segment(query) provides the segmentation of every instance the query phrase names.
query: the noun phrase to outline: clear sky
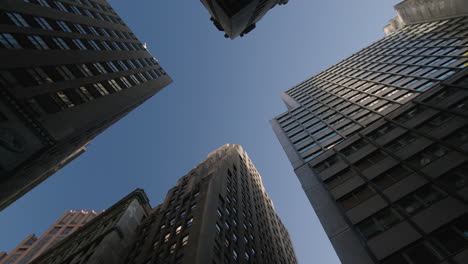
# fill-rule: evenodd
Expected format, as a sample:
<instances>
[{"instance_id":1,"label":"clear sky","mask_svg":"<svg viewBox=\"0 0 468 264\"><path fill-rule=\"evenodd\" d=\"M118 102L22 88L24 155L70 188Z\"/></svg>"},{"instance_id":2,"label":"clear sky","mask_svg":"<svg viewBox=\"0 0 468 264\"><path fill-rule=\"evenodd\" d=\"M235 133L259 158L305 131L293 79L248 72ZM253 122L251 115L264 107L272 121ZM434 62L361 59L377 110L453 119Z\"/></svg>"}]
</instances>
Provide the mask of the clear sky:
<instances>
[{"instance_id":1,"label":"clear sky","mask_svg":"<svg viewBox=\"0 0 468 264\"><path fill-rule=\"evenodd\" d=\"M396 14L392 7L400 0L325 0L290 0L290 4L275 7L258 23L257 28L243 38L233 40L225 39L210 21L208 12L198 0L109 0L111 4L140 40L147 43L149 49L173 79L173 83L95 139L87 152L0 213L0 251L10 251L30 233L42 234L64 211L71 209L106 209L137 187L145 189L153 206L159 204L177 180L204 159L208 153L226 143L234 143L242 145L256 166L281 218L289 231L300 263L335 264L340 263L269 124L269 120L284 112L285 108L278 94L360 50L383 36L383 28Z\"/></svg>"}]
</instances>

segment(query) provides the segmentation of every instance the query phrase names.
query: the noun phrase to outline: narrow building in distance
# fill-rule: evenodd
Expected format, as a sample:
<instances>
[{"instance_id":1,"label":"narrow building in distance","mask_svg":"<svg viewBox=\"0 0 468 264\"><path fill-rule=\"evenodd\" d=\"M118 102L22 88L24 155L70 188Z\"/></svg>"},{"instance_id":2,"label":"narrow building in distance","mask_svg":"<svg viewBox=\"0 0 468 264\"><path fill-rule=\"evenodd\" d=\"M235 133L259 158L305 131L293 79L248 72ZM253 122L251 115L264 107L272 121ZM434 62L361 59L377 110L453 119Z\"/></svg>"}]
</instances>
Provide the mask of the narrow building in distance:
<instances>
[{"instance_id":1,"label":"narrow building in distance","mask_svg":"<svg viewBox=\"0 0 468 264\"><path fill-rule=\"evenodd\" d=\"M60 1L44 0L5 0L0 2L0 124L0 211L85 151L87 145L93 138L169 84L171 80L155 59L105 0Z\"/></svg>"},{"instance_id":2,"label":"narrow building in distance","mask_svg":"<svg viewBox=\"0 0 468 264\"><path fill-rule=\"evenodd\" d=\"M297 262L289 235L276 213L272 202L264 188L260 176L244 150L238 145L228 144L209 154L207 159L179 180L176 186L169 191L163 203L135 220L140 222L137 230L130 235L115 236L112 244L94 243L93 233L101 233L97 226L107 225L105 221L99 219L112 210L109 209L72 236L68 238L32 263L68 263L93 263L98 259L107 263L157 263L190 264L221 263L284 263L293 264ZM116 252L122 255L127 254L127 258L109 259ZM124 222L116 218L113 223ZM120 245L117 250L113 245ZM102 247L107 250L97 250Z\"/></svg>"},{"instance_id":3,"label":"narrow building in distance","mask_svg":"<svg viewBox=\"0 0 468 264\"><path fill-rule=\"evenodd\" d=\"M468 6L464 0L438 0L418 1L406 0L395 7L399 15L385 28L386 36L348 58L288 90L281 95L289 111L271 120L271 124L332 244L343 264L366 263L399 264L468 263L468 68L468 38L466 33L468 22Z\"/></svg>"},{"instance_id":4,"label":"narrow building in distance","mask_svg":"<svg viewBox=\"0 0 468 264\"><path fill-rule=\"evenodd\" d=\"M38 238L33 233L27 237L13 250L9 254L5 254L3 260L0 253L0 264L25 264L30 262L35 258L84 225L99 214L94 211L87 211L82 210L78 211L68 211L53 224L43 235Z\"/></svg>"},{"instance_id":5,"label":"narrow building in distance","mask_svg":"<svg viewBox=\"0 0 468 264\"><path fill-rule=\"evenodd\" d=\"M268 11L277 5L282 5L287 4L289 0L200 0L211 15L211 20L218 29L225 32L225 37L233 39L239 36L243 37L243 36L251 31L256 27L256 23L263 18Z\"/></svg>"}]
</instances>

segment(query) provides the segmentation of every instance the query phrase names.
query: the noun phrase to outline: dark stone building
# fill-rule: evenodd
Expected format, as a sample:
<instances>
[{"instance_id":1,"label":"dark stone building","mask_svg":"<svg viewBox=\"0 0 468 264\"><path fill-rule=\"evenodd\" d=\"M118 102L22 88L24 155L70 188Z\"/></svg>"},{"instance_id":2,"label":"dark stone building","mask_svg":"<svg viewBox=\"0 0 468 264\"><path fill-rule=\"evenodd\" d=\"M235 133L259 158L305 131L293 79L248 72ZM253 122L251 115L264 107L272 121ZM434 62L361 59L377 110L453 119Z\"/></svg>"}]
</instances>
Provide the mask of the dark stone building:
<instances>
[{"instance_id":1,"label":"dark stone building","mask_svg":"<svg viewBox=\"0 0 468 264\"><path fill-rule=\"evenodd\" d=\"M87 264L101 264L105 263L120 264L126 264L125 259L128 252L132 247L137 236L137 230L143 219L149 215L151 208L147 197L143 190L137 189L114 205L91 220L85 225L62 240L56 245L35 259L30 263L39 264L76 264L80 263Z\"/></svg>"},{"instance_id":2,"label":"dark stone building","mask_svg":"<svg viewBox=\"0 0 468 264\"><path fill-rule=\"evenodd\" d=\"M86 150L85 146L101 132L169 84L171 80L155 59L138 40L112 8L105 0L82 0L78 1L60 0L1 0L0 5L0 78L0 210L4 208Z\"/></svg>"},{"instance_id":3,"label":"dark stone building","mask_svg":"<svg viewBox=\"0 0 468 264\"><path fill-rule=\"evenodd\" d=\"M281 94L289 110L270 122L330 240L343 264L360 263L405 264L468 263L468 68L468 38L466 33L468 22L466 1L448 0L444 1L405 1L395 7L399 14L386 29L387 36L348 58ZM429 20L427 13L435 16Z\"/></svg>"},{"instance_id":4,"label":"dark stone building","mask_svg":"<svg viewBox=\"0 0 468 264\"><path fill-rule=\"evenodd\" d=\"M216 27L221 31L225 31L225 37L233 39L239 36L243 36L251 31L256 27L256 23L263 18L264 15L272 8L277 5L282 5L287 4L289 0L200 0L210 13L211 19Z\"/></svg>"},{"instance_id":5,"label":"dark stone building","mask_svg":"<svg viewBox=\"0 0 468 264\"><path fill-rule=\"evenodd\" d=\"M176 186L169 191L164 202L155 208L151 216L145 219L139 230L139 238L128 258L126 263L167 263L182 264L229 263L285 263L292 264L297 263L294 251L287 231L276 213L272 202L264 188L259 174L244 150L238 145L228 144L209 154L207 159L179 180Z\"/></svg>"},{"instance_id":6,"label":"dark stone building","mask_svg":"<svg viewBox=\"0 0 468 264\"><path fill-rule=\"evenodd\" d=\"M294 251L287 231L276 213L272 202L262 184L260 176L249 158L240 146L228 144L209 154L207 159L179 180L176 186L169 191L163 203L151 210L142 190L136 191L71 235L62 242L31 263L37 264L118 263L172 263L176 264L255 263L284 263L293 264L297 263Z\"/></svg>"}]
</instances>

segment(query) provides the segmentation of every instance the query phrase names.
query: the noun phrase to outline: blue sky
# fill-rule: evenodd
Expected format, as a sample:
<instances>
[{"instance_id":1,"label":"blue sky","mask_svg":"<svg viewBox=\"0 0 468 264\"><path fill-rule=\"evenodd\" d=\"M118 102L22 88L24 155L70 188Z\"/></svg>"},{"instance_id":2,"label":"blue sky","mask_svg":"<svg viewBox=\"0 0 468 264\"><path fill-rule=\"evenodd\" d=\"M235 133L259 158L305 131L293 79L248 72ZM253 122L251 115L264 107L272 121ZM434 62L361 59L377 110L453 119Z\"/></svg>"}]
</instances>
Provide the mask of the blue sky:
<instances>
[{"instance_id":1,"label":"blue sky","mask_svg":"<svg viewBox=\"0 0 468 264\"><path fill-rule=\"evenodd\" d=\"M283 91L360 50L383 36L383 28L395 14L393 7L400 0L361 0L357 1L339 0L291 0L288 5L275 7L258 24L256 29L243 38L228 40L212 25L207 11L199 1L109 0L111 4L140 40L147 43L149 49L173 79L173 83L95 139L83 155L0 213L0 251L9 251L30 233L42 234L64 211L71 209L105 209L136 188L144 188L153 205L157 205L179 178L206 158L207 154L225 143L241 144L248 153L263 178L263 182L275 205L276 209L289 231L300 263L340 264L280 145L271 129L268 121L287 110L278 96Z\"/></svg>"}]
</instances>

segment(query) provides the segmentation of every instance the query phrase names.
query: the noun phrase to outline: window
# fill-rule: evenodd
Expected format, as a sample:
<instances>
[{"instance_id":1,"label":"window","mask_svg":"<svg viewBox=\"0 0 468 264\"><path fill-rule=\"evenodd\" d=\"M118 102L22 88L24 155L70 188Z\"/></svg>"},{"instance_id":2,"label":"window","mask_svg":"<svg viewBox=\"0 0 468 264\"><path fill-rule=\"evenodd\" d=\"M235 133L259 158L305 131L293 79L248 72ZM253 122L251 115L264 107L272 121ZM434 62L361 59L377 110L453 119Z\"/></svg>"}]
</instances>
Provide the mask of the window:
<instances>
[{"instance_id":1,"label":"window","mask_svg":"<svg viewBox=\"0 0 468 264\"><path fill-rule=\"evenodd\" d=\"M380 233L381 233L389 229L401 221L403 219L391 208L389 207L382 210L371 216L357 225L358 229L365 238L369 239Z\"/></svg>"},{"instance_id":2,"label":"window","mask_svg":"<svg viewBox=\"0 0 468 264\"><path fill-rule=\"evenodd\" d=\"M435 264L440 262L440 258L439 258L437 253L433 247L427 242L420 242L406 250L403 254L415 264Z\"/></svg>"},{"instance_id":3,"label":"window","mask_svg":"<svg viewBox=\"0 0 468 264\"><path fill-rule=\"evenodd\" d=\"M396 128L393 124L389 123L387 124L382 126L378 129L374 131L368 135L370 139L377 140L380 138L384 136L394 129Z\"/></svg>"},{"instance_id":4,"label":"window","mask_svg":"<svg viewBox=\"0 0 468 264\"><path fill-rule=\"evenodd\" d=\"M120 85L114 80L109 80L108 82L111 87L116 91L121 91L122 89Z\"/></svg>"},{"instance_id":5,"label":"window","mask_svg":"<svg viewBox=\"0 0 468 264\"><path fill-rule=\"evenodd\" d=\"M375 192L370 188L366 185L360 187L348 194L339 199L338 198L338 203L342 206L345 211L349 210L370 198L375 195Z\"/></svg>"},{"instance_id":6,"label":"window","mask_svg":"<svg viewBox=\"0 0 468 264\"><path fill-rule=\"evenodd\" d=\"M78 65L78 67L80 71L85 77L89 77L93 76L93 74L89 68L84 64L80 64L82 65Z\"/></svg>"},{"instance_id":7,"label":"window","mask_svg":"<svg viewBox=\"0 0 468 264\"><path fill-rule=\"evenodd\" d=\"M13 36L13 35L7 33L4 33L0 34L0 44L2 44L5 48L10 49L17 49L22 48L21 46Z\"/></svg>"},{"instance_id":8,"label":"window","mask_svg":"<svg viewBox=\"0 0 468 264\"><path fill-rule=\"evenodd\" d=\"M67 22L63 21L56 21L56 22L62 30L62 31L67 32L72 32L72 31L68 25Z\"/></svg>"},{"instance_id":9,"label":"window","mask_svg":"<svg viewBox=\"0 0 468 264\"><path fill-rule=\"evenodd\" d=\"M67 8L59 1L55 1L55 5L57 6L59 10L66 12L68 12Z\"/></svg>"},{"instance_id":10,"label":"window","mask_svg":"<svg viewBox=\"0 0 468 264\"><path fill-rule=\"evenodd\" d=\"M125 88L130 88L132 86L130 82L124 77L120 77L120 81L125 85Z\"/></svg>"},{"instance_id":11,"label":"window","mask_svg":"<svg viewBox=\"0 0 468 264\"><path fill-rule=\"evenodd\" d=\"M189 218L186 222L186 227L190 227L193 223L193 217Z\"/></svg>"},{"instance_id":12,"label":"window","mask_svg":"<svg viewBox=\"0 0 468 264\"><path fill-rule=\"evenodd\" d=\"M170 232L169 234L168 232L166 235L165 233L164 240L165 243L168 242L171 236Z\"/></svg>"},{"instance_id":13,"label":"window","mask_svg":"<svg viewBox=\"0 0 468 264\"><path fill-rule=\"evenodd\" d=\"M436 240L440 246L446 250L449 254L455 254L468 247L468 236L466 235L468 231L468 215L465 214L450 223L446 226L436 231L432 236Z\"/></svg>"},{"instance_id":14,"label":"window","mask_svg":"<svg viewBox=\"0 0 468 264\"><path fill-rule=\"evenodd\" d=\"M468 185L468 174L465 173L468 171L468 163L465 163L460 166L448 172L436 179L437 183L451 191L457 191L463 188Z\"/></svg>"},{"instance_id":15,"label":"window","mask_svg":"<svg viewBox=\"0 0 468 264\"><path fill-rule=\"evenodd\" d=\"M67 95L63 92L57 92L56 94L58 98L63 104L64 105L68 108L75 106L74 104Z\"/></svg>"},{"instance_id":16,"label":"window","mask_svg":"<svg viewBox=\"0 0 468 264\"><path fill-rule=\"evenodd\" d=\"M188 244L189 239L189 235L187 235L183 237L182 240L182 246L184 246Z\"/></svg>"},{"instance_id":17,"label":"window","mask_svg":"<svg viewBox=\"0 0 468 264\"><path fill-rule=\"evenodd\" d=\"M82 15L82 14L79 9L75 6L74 5L70 5L71 10L76 14L78 15Z\"/></svg>"},{"instance_id":18,"label":"window","mask_svg":"<svg viewBox=\"0 0 468 264\"><path fill-rule=\"evenodd\" d=\"M368 143L362 139L360 139L349 146L340 151L340 152L346 156L348 156L354 153L368 145Z\"/></svg>"},{"instance_id":19,"label":"window","mask_svg":"<svg viewBox=\"0 0 468 264\"><path fill-rule=\"evenodd\" d=\"M320 163L313 167L319 172L321 172L337 163L339 161L336 155L334 155L324 161Z\"/></svg>"},{"instance_id":20,"label":"window","mask_svg":"<svg viewBox=\"0 0 468 264\"><path fill-rule=\"evenodd\" d=\"M350 169L345 169L334 176L324 181L325 185L330 189L332 189L341 184L355 175Z\"/></svg>"},{"instance_id":21,"label":"window","mask_svg":"<svg viewBox=\"0 0 468 264\"><path fill-rule=\"evenodd\" d=\"M402 123L404 123L407 121L412 119L416 116L424 111L425 110L420 107L415 107L411 109L402 114L395 118L395 121Z\"/></svg>"},{"instance_id":22,"label":"window","mask_svg":"<svg viewBox=\"0 0 468 264\"><path fill-rule=\"evenodd\" d=\"M436 128L440 127L447 122L453 118L454 116L448 113L444 112L443 112L439 114L427 121L425 123L418 127L420 131L429 132Z\"/></svg>"},{"instance_id":23,"label":"window","mask_svg":"<svg viewBox=\"0 0 468 264\"><path fill-rule=\"evenodd\" d=\"M175 252L176 248L176 243L173 243L170 247L169 253L172 254Z\"/></svg>"},{"instance_id":24,"label":"window","mask_svg":"<svg viewBox=\"0 0 468 264\"><path fill-rule=\"evenodd\" d=\"M73 227L66 227L62 233L60 234L65 235L66 235L70 234L73 229Z\"/></svg>"},{"instance_id":25,"label":"window","mask_svg":"<svg viewBox=\"0 0 468 264\"><path fill-rule=\"evenodd\" d=\"M78 24L74 24L75 28L82 34L87 34L87 32L82 25Z\"/></svg>"},{"instance_id":26,"label":"window","mask_svg":"<svg viewBox=\"0 0 468 264\"><path fill-rule=\"evenodd\" d=\"M445 156L448 152L448 150L444 147L440 145L436 144L435 144L415 155L407 161L413 166L419 168L423 167L443 156Z\"/></svg>"},{"instance_id":27,"label":"window","mask_svg":"<svg viewBox=\"0 0 468 264\"><path fill-rule=\"evenodd\" d=\"M51 235L58 233L60 231L61 227L55 227L48 233Z\"/></svg>"},{"instance_id":28,"label":"window","mask_svg":"<svg viewBox=\"0 0 468 264\"><path fill-rule=\"evenodd\" d=\"M101 49L94 40L88 40L88 43L92 46L94 50L99 50L97 51L101 50Z\"/></svg>"},{"instance_id":29,"label":"window","mask_svg":"<svg viewBox=\"0 0 468 264\"><path fill-rule=\"evenodd\" d=\"M58 66L60 67L56 67L57 72L60 74L64 81L65 80L71 80L75 79L75 77L72 72L67 68L69 67L63 66Z\"/></svg>"},{"instance_id":30,"label":"window","mask_svg":"<svg viewBox=\"0 0 468 264\"><path fill-rule=\"evenodd\" d=\"M405 178L411 174L411 171L410 171L405 168L401 166L396 166L387 171L373 179L372 182L383 191L385 189Z\"/></svg>"},{"instance_id":31,"label":"window","mask_svg":"<svg viewBox=\"0 0 468 264\"><path fill-rule=\"evenodd\" d=\"M182 228L183 227L179 225L176 229L175 231L177 236L179 233L180 235Z\"/></svg>"},{"instance_id":32,"label":"window","mask_svg":"<svg viewBox=\"0 0 468 264\"><path fill-rule=\"evenodd\" d=\"M49 49L49 47L44 41L42 38L42 37L34 35L35 36L29 36L27 37L30 42L38 49L40 50L44 50Z\"/></svg>"},{"instance_id":33,"label":"window","mask_svg":"<svg viewBox=\"0 0 468 264\"><path fill-rule=\"evenodd\" d=\"M396 139L385 145L384 144L384 148L386 148L391 151L394 152L399 150L413 142L417 139L416 136L410 133L407 133L402 136Z\"/></svg>"},{"instance_id":34,"label":"window","mask_svg":"<svg viewBox=\"0 0 468 264\"><path fill-rule=\"evenodd\" d=\"M454 105L449 108L456 111L468 111L468 98L466 98L461 100Z\"/></svg>"},{"instance_id":35,"label":"window","mask_svg":"<svg viewBox=\"0 0 468 264\"><path fill-rule=\"evenodd\" d=\"M354 166L361 170L364 170L376 164L381 161L387 157L387 155L380 151L375 151L364 158L355 163Z\"/></svg>"},{"instance_id":36,"label":"window","mask_svg":"<svg viewBox=\"0 0 468 264\"><path fill-rule=\"evenodd\" d=\"M30 74L30 76L38 83L36 84L52 83L53 81L42 68L36 67L37 68L27 69L26 72Z\"/></svg>"},{"instance_id":37,"label":"window","mask_svg":"<svg viewBox=\"0 0 468 264\"><path fill-rule=\"evenodd\" d=\"M51 8L51 7L46 0L37 0L38 3L42 6L46 7Z\"/></svg>"},{"instance_id":38,"label":"window","mask_svg":"<svg viewBox=\"0 0 468 264\"><path fill-rule=\"evenodd\" d=\"M107 73L106 69L100 64L102 63L97 62L92 64L94 65L94 66L98 71L99 73L103 74Z\"/></svg>"},{"instance_id":39,"label":"window","mask_svg":"<svg viewBox=\"0 0 468 264\"><path fill-rule=\"evenodd\" d=\"M6 14L15 25L21 27L30 27L30 26L24 19L21 14L15 13L11 13L7 12Z\"/></svg>"},{"instance_id":40,"label":"window","mask_svg":"<svg viewBox=\"0 0 468 264\"><path fill-rule=\"evenodd\" d=\"M53 41L60 49L65 50L69 50L70 48L68 44L61 38L57 37L52 38Z\"/></svg>"},{"instance_id":41,"label":"window","mask_svg":"<svg viewBox=\"0 0 468 264\"><path fill-rule=\"evenodd\" d=\"M308 162L312 160L316 157L323 153L323 152L324 151L320 150L318 151L317 151L305 157L304 158L304 162Z\"/></svg>"},{"instance_id":42,"label":"window","mask_svg":"<svg viewBox=\"0 0 468 264\"><path fill-rule=\"evenodd\" d=\"M77 39L74 39L72 40L76 47L81 50L87 50L86 46L85 46L81 40Z\"/></svg>"},{"instance_id":43,"label":"window","mask_svg":"<svg viewBox=\"0 0 468 264\"><path fill-rule=\"evenodd\" d=\"M411 215L415 214L421 210L428 207L446 196L446 194L441 191L433 185L427 185L397 201L396 204L404 210L407 214Z\"/></svg>"},{"instance_id":44,"label":"window","mask_svg":"<svg viewBox=\"0 0 468 264\"><path fill-rule=\"evenodd\" d=\"M93 87L98 91L101 96L104 96L109 94L108 90L100 83L95 83L97 84L93 84Z\"/></svg>"},{"instance_id":45,"label":"window","mask_svg":"<svg viewBox=\"0 0 468 264\"><path fill-rule=\"evenodd\" d=\"M456 146L460 146L468 142L468 126L466 126L460 129L459 129L445 138L443 139L447 142Z\"/></svg>"},{"instance_id":46,"label":"window","mask_svg":"<svg viewBox=\"0 0 468 264\"><path fill-rule=\"evenodd\" d=\"M434 84L435 83L428 81L430 82L427 82L422 85L415 88L415 90L420 91L426 90L426 89Z\"/></svg>"}]
</instances>

